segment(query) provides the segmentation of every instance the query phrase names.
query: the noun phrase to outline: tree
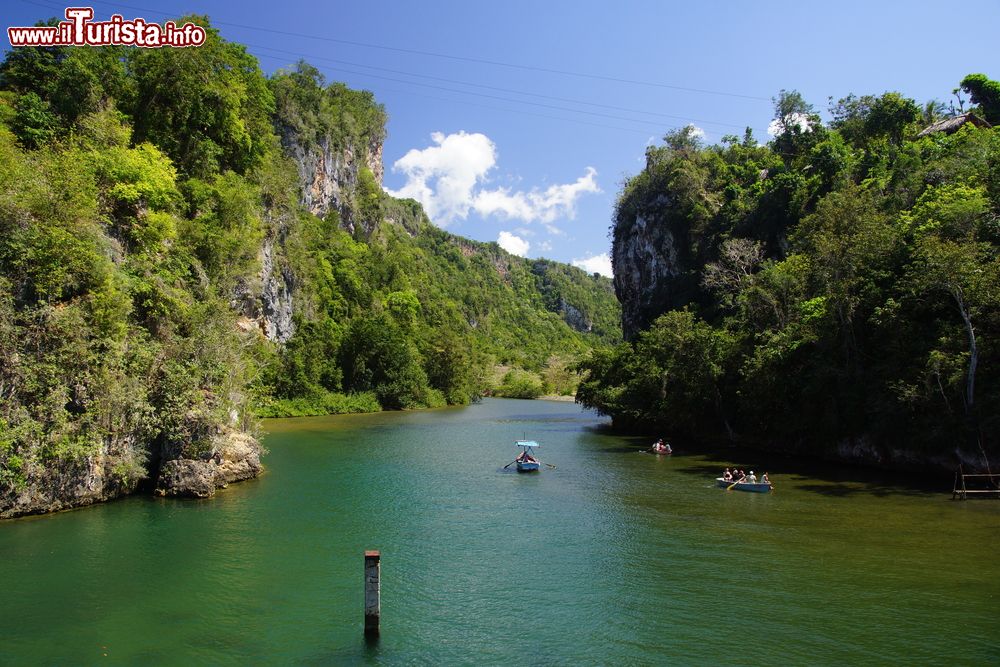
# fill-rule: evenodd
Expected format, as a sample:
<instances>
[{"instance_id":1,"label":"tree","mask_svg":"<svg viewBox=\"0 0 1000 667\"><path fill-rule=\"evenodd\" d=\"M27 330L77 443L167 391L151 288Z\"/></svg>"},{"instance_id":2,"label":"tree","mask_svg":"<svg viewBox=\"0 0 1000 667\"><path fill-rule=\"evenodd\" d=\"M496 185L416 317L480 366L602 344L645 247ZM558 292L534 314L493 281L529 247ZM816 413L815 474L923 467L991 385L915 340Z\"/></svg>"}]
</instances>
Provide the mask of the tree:
<instances>
[{"instance_id":1,"label":"tree","mask_svg":"<svg viewBox=\"0 0 1000 667\"><path fill-rule=\"evenodd\" d=\"M270 123L275 101L256 60L242 45L226 42L204 17L188 16L181 19L203 25L207 32L206 42L198 48L137 49L131 63L137 87L137 98L134 111L136 142L150 141L166 152L184 175L202 177L229 169L241 174L249 172L261 163L264 155L274 144L274 132Z\"/></svg>"},{"instance_id":2,"label":"tree","mask_svg":"<svg viewBox=\"0 0 1000 667\"><path fill-rule=\"evenodd\" d=\"M989 79L983 74L969 74L961 82L961 88L970 95L972 102L980 106L983 112L986 121L994 125L1000 124L1000 82Z\"/></svg>"},{"instance_id":3,"label":"tree","mask_svg":"<svg viewBox=\"0 0 1000 667\"><path fill-rule=\"evenodd\" d=\"M896 92L888 92L876 97L868 95L858 97L851 95L841 99L830 110L833 117L831 127L838 129L848 141L861 148L874 139L885 138L897 145L903 140L904 130L921 116L921 111L914 101Z\"/></svg>"},{"instance_id":4,"label":"tree","mask_svg":"<svg viewBox=\"0 0 1000 667\"><path fill-rule=\"evenodd\" d=\"M11 124L11 129L25 148L36 149L44 145L55 135L58 128L58 122L56 117L52 112L50 104L33 92L29 92L18 97L15 104L14 113Z\"/></svg>"},{"instance_id":5,"label":"tree","mask_svg":"<svg viewBox=\"0 0 1000 667\"><path fill-rule=\"evenodd\" d=\"M719 261L708 264L703 273L702 284L708 289L719 292L731 305L734 295L748 287L754 273L764 259L764 248L762 242L741 238L733 238L725 241L721 249Z\"/></svg>"},{"instance_id":6,"label":"tree","mask_svg":"<svg viewBox=\"0 0 1000 667\"><path fill-rule=\"evenodd\" d=\"M948 241L932 235L921 240L914 270L914 287L920 290L940 290L948 295L961 318L968 343L968 361L964 394L965 414L972 416L975 406L975 384L980 352L974 319L984 310L992 307L1000 295L1000 264L996 257L995 248L986 243Z\"/></svg>"},{"instance_id":7,"label":"tree","mask_svg":"<svg viewBox=\"0 0 1000 667\"><path fill-rule=\"evenodd\" d=\"M689 124L685 127L668 132L663 138L665 145L675 151L698 151L702 146L702 140L703 132L699 133L697 129L694 125Z\"/></svg>"},{"instance_id":8,"label":"tree","mask_svg":"<svg viewBox=\"0 0 1000 667\"><path fill-rule=\"evenodd\" d=\"M772 98L774 113L771 128L776 136L782 135L789 131L796 130L800 132L809 131L810 127L818 118L812 105L806 102L800 93L794 90L788 91L781 89L777 97Z\"/></svg>"},{"instance_id":9,"label":"tree","mask_svg":"<svg viewBox=\"0 0 1000 667\"><path fill-rule=\"evenodd\" d=\"M782 157L786 165L793 165L800 156L807 153L817 143L825 137L826 131L812 105L807 103L799 92L781 90L776 98L772 98L774 105L774 117L768 128L768 132L774 137L772 144L773 150Z\"/></svg>"},{"instance_id":10,"label":"tree","mask_svg":"<svg viewBox=\"0 0 1000 667\"><path fill-rule=\"evenodd\" d=\"M340 363L344 373L344 388L351 391L374 391L381 405L388 410L419 406L427 387L426 375L418 363L414 349L394 320L385 313L357 318L351 324L340 349Z\"/></svg>"},{"instance_id":11,"label":"tree","mask_svg":"<svg viewBox=\"0 0 1000 667\"><path fill-rule=\"evenodd\" d=\"M134 100L134 81L127 75L126 64L129 50L121 45L83 48L59 47L30 47L11 49L0 66L0 89L12 91L22 95L32 93L42 99L59 121L60 129L66 129L72 126L82 117L108 105L113 100L121 109L130 109Z\"/></svg>"}]
</instances>

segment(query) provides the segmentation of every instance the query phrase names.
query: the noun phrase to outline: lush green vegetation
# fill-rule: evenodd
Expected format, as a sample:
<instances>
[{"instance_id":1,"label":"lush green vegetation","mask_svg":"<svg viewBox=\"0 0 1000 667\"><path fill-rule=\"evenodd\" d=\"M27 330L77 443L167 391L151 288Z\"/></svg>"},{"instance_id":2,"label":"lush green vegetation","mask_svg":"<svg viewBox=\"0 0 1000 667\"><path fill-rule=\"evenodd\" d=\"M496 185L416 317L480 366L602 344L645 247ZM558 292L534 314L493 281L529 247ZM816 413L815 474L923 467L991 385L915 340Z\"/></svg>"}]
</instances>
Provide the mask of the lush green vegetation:
<instances>
[{"instance_id":1,"label":"lush green vegetation","mask_svg":"<svg viewBox=\"0 0 1000 667\"><path fill-rule=\"evenodd\" d=\"M625 425L664 428L704 437L727 436L816 450L845 439L864 438L879 445L932 454L996 448L1000 432L1000 130L966 125L954 133L917 134L942 116L944 105L932 102L923 107L897 93L844 98L831 106L832 121L826 126L797 93L782 93L776 104L777 136L763 147L750 136L725 138L721 145L703 147L687 129L669 134L664 146L649 149L646 170L624 183L613 229L617 249L631 235L639 211L669 229L676 241L679 273L668 292L679 297L633 323L640 332L629 343L595 353L582 367L586 375L577 398ZM974 74L961 83L979 106L972 112L993 119L998 83Z\"/></svg>"},{"instance_id":2,"label":"lush green vegetation","mask_svg":"<svg viewBox=\"0 0 1000 667\"><path fill-rule=\"evenodd\" d=\"M566 361L598 345L618 343L617 308L609 281L556 263L515 258L495 245L463 240L432 227L416 202L389 199L371 171L360 166L355 183L344 183L346 204L321 220L301 209L296 166L282 151L282 138L368 157L384 136L385 112L369 94L326 82L305 63L267 79L244 47L223 41L211 27L205 47L185 49L49 48L12 49L0 66L0 498L65 463L105 456L123 485L132 485L165 458L211 456L212 436L224 429L252 430L255 416L301 415L460 404L492 391L492 368L504 363L540 381L544 373L567 386ZM276 279L289 286L294 332L284 344L263 335L260 302ZM341 226L340 210L364 225Z\"/></svg>"}]
</instances>

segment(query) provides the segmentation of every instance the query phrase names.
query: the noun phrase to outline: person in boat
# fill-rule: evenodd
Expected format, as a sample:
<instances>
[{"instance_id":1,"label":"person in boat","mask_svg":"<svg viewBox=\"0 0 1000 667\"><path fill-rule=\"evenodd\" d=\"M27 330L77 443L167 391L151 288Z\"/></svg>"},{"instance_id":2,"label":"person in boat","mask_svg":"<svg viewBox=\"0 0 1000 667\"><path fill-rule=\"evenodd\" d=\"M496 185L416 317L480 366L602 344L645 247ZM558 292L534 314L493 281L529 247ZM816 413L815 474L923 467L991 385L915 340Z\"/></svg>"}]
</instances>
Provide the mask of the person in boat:
<instances>
[{"instance_id":1,"label":"person in boat","mask_svg":"<svg viewBox=\"0 0 1000 667\"><path fill-rule=\"evenodd\" d=\"M757 483L757 479L755 474L753 470L751 470L749 475L748 478L748 482L751 484L755 484Z\"/></svg>"},{"instance_id":2,"label":"person in boat","mask_svg":"<svg viewBox=\"0 0 1000 667\"><path fill-rule=\"evenodd\" d=\"M770 485L770 481L767 472L765 472L762 477L761 479L761 483Z\"/></svg>"},{"instance_id":3,"label":"person in boat","mask_svg":"<svg viewBox=\"0 0 1000 667\"><path fill-rule=\"evenodd\" d=\"M736 481L742 482L746 479L746 475L744 471L740 468Z\"/></svg>"},{"instance_id":4,"label":"person in boat","mask_svg":"<svg viewBox=\"0 0 1000 667\"><path fill-rule=\"evenodd\" d=\"M728 467L724 470L723 477L722 476L723 481L727 482L731 482L733 480L733 476Z\"/></svg>"},{"instance_id":5,"label":"person in boat","mask_svg":"<svg viewBox=\"0 0 1000 667\"><path fill-rule=\"evenodd\" d=\"M672 449L671 447L668 443L664 443L666 444L663 444L663 451L668 454L672 454ZM661 442L662 444L662 439Z\"/></svg>"}]
</instances>

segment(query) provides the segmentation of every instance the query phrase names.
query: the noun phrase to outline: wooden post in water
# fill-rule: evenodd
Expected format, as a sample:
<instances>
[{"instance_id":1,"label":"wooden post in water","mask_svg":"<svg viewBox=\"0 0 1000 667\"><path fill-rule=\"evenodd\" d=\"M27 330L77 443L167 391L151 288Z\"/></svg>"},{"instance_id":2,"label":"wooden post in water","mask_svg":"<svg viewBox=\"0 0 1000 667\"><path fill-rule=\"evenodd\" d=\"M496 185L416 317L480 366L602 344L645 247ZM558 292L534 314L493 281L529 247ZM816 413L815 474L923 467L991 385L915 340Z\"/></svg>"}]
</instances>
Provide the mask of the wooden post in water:
<instances>
[{"instance_id":1,"label":"wooden post in water","mask_svg":"<svg viewBox=\"0 0 1000 667\"><path fill-rule=\"evenodd\" d=\"M365 555L365 583L364 600L365 610L364 633L366 637L378 637L380 621L380 552L376 550L366 550Z\"/></svg>"}]
</instances>

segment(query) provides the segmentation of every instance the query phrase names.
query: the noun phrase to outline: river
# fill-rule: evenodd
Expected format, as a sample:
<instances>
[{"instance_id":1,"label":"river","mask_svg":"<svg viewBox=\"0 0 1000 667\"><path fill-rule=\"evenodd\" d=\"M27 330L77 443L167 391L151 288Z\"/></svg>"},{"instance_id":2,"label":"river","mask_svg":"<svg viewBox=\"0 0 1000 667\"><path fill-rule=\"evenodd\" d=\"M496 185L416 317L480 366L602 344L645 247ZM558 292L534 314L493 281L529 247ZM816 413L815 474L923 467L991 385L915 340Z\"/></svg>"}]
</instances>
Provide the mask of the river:
<instances>
[{"instance_id":1,"label":"river","mask_svg":"<svg viewBox=\"0 0 1000 667\"><path fill-rule=\"evenodd\" d=\"M267 474L202 502L135 497L77 511L0 523L0 664L335 664L642 664L998 664L1000 648L1000 501L953 502L941 489L915 488L894 477L853 469L774 460L758 453L736 461L733 453L686 453L682 442L670 458L638 453L644 443L610 434L602 419L569 402L489 400L466 408L266 421ZM376 644L362 640L363 550L382 551L382 637ZM716 489L712 478L733 463L770 474L776 491L763 495ZM512 441L523 436L540 441L539 458L556 466L532 476L501 470L514 456Z\"/></svg>"}]
</instances>

